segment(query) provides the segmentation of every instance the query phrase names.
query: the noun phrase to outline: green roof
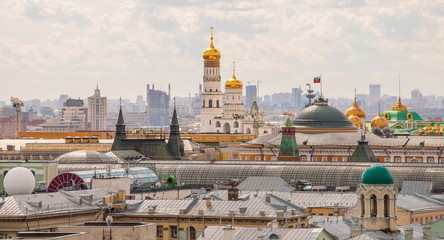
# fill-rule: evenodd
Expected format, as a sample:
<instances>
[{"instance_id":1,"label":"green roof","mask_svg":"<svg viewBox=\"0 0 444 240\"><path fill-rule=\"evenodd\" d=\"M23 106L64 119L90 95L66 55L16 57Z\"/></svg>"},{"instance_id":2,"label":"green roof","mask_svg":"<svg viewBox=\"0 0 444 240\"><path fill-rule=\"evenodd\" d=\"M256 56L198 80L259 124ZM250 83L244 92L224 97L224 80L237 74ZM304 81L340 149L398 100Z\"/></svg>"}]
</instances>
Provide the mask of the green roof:
<instances>
[{"instance_id":1,"label":"green roof","mask_svg":"<svg viewBox=\"0 0 444 240\"><path fill-rule=\"evenodd\" d=\"M361 184L380 185L384 185L393 184L393 177L389 170L385 167L381 165L373 165L365 170L362 174L361 179Z\"/></svg>"},{"instance_id":2,"label":"green roof","mask_svg":"<svg viewBox=\"0 0 444 240\"><path fill-rule=\"evenodd\" d=\"M386 111L381 115L384 117L389 121L410 121L408 122L417 121L424 121L416 112L412 111Z\"/></svg>"}]
</instances>

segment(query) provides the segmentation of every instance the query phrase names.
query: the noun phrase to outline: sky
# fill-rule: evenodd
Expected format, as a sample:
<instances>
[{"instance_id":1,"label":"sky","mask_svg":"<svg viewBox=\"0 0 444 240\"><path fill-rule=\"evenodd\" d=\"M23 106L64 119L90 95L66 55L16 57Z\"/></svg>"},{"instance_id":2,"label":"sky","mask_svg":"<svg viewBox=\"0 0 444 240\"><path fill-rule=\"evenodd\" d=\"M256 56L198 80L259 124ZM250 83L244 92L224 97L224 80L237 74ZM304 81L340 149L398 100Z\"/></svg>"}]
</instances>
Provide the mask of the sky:
<instances>
[{"instance_id":1,"label":"sky","mask_svg":"<svg viewBox=\"0 0 444 240\"><path fill-rule=\"evenodd\" d=\"M444 35L444 1L414 0L391 1L387 0L253 0L249 1L235 0L120 0L1 0L0 8L0 100L7 101L12 96L25 100L36 99L56 99L61 94L67 94L74 98L91 96L97 83L103 96L135 100L137 95L146 95L146 84L154 84L156 89L167 90L167 84L172 83L172 96L186 96L198 92L198 85L202 83L203 67L202 52L209 46L209 27L214 26L214 44L221 52L221 73L223 82L231 77L232 61L236 61L236 76L246 85L260 82L259 91L260 96L277 92L290 92L291 88L313 83L313 77L322 74L323 92L328 97L341 97L352 98L356 87L358 94L367 94L369 83L382 84L382 93L398 95L398 75L401 79L401 96L410 97L410 90L417 88L425 95L443 95Z\"/></svg>"}]
</instances>

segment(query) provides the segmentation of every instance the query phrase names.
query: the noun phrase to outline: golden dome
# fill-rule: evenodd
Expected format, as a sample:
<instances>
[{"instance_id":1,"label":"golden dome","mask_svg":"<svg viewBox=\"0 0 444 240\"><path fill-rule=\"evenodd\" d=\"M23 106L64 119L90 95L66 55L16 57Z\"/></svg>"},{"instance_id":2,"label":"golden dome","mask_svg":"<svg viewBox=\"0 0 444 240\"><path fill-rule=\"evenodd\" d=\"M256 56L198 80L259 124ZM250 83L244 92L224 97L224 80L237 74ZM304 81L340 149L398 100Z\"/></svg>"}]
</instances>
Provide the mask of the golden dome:
<instances>
[{"instance_id":1,"label":"golden dome","mask_svg":"<svg viewBox=\"0 0 444 240\"><path fill-rule=\"evenodd\" d=\"M358 116L354 115L350 115L348 118L353 124L354 125L360 129L362 129L362 122L360 118Z\"/></svg>"},{"instance_id":2,"label":"golden dome","mask_svg":"<svg viewBox=\"0 0 444 240\"><path fill-rule=\"evenodd\" d=\"M355 93L354 102L352 106L347 110L345 115L348 117L352 116L350 115L355 115L360 118L365 118L366 116L366 114L363 109L358 106L356 98L356 90L355 88Z\"/></svg>"},{"instance_id":3,"label":"golden dome","mask_svg":"<svg viewBox=\"0 0 444 240\"><path fill-rule=\"evenodd\" d=\"M435 133L440 131L440 127L438 123L435 123L434 128Z\"/></svg>"},{"instance_id":4,"label":"golden dome","mask_svg":"<svg viewBox=\"0 0 444 240\"><path fill-rule=\"evenodd\" d=\"M425 129L428 131L431 131L432 129L431 123L429 121Z\"/></svg>"},{"instance_id":5,"label":"golden dome","mask_svg":"<svg viewBox=\"0 0 444 240\"><path fill-rule=\"evenodd\" d=\"M204 60L219 60L221 57L220 51L215 48L213 44L213 35L212 30L215 28L211 27L210 30L211 30L210 45L203 53L203 56Z\"/></svg>"},{"instance_id":6,"label":"golden dome","mask_svg":"<svg viewBox=\"0 0 444 240\"><path fill-rule=\"evenodd\" d=\"M402 98L398 97L398 103L396 104L392 107L392 111L408 111L407 107L406 106L402 104L401 99Z\"/></svg>"},{"instance_id":7,"label":"golden dome","mask_svg":"<svg viewBox=\"0 0 444 240\"><path fill-rule=\"evenodd\" d=\"M228 80L227 80L225 84L225 88L242 88L243 84L241 80L237 79L235 75L235 63L233 60L233 73L232 77Z\"/></svg>"},{"instance_id":8,"label":"golden dome","mask_svg":"<svg viewBox=\"0 0 444 240\"><path fill-rule=\"evenodd\" d=\"M363 109L358 106L356 101L355 101L352 106L346 112L346 116L348 117L352 115L355 115L360 118L365 118L366 116L366 114Z\"/></svg>"},{"instance_id":9,"label":"golden dome","mask_svg":"<svg viewBox=\"0 0 444 240\"><path fill-rule=\"evenodd\" d=\"M375 118L371 120L371 126L372 128L377 127L381 128L382 129L383 129L388 126L388 122L386 118L382 117L380 113L378 113L378 114Z\"/></svg>"}]
</instances>

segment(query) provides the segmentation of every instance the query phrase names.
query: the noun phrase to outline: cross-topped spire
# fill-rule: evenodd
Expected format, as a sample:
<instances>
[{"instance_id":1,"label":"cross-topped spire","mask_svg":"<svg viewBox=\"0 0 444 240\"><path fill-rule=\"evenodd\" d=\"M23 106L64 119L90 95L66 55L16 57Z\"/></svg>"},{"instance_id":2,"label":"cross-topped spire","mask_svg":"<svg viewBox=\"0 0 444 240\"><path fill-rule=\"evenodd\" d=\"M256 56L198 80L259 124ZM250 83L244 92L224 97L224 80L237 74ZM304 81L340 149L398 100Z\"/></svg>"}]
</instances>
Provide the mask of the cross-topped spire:
<instances>
[{"instance_id":1,"label":"cross-topped spire","mask_svg":"<svg viewBox=\"0 0 444 240\"><path fill-rule=\"evenodd\" d=\"M214 27L212 26L208 29L210 29L210 39L212 42L213 38L213 33Z\"/></svg>"},{"instance_id":2,"label":"cross-topped spire","mask_svg":"<svg viewBox=\"0 0 444 240\"><path fill-rule=\"evenodd\" d=\"M233 76L235 76L235 61L233 61Z\"/></svg>"}]
</instances>

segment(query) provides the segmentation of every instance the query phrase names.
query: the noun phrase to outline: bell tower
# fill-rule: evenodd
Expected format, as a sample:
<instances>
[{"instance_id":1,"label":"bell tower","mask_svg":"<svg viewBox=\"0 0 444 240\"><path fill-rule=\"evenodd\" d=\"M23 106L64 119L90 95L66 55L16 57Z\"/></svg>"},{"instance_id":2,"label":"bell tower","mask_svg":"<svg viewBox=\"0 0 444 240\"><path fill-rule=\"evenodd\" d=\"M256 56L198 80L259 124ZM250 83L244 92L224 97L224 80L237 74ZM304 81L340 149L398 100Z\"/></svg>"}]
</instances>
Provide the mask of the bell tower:
<instances>
[{"instance_id":1,"label":"bell tower","mask_svg":"<svg viewBox=\"0 0 444 240\"><path fill-rule=\"evenodd\" d=\"M366 169L363 173L361 179L361 184L357 189L358 204L360 209L359 220L359 224L366 230L379 230L391 232L396 232L397 230L396 201L398 193L398 189L393 183L393 177L388 169L381 165L374 165Z\"/></svg>"},{"instance_id":2,"label":"bell tower","mask_svg":"<svg viewBox=\"0 0 444 240\"><path fill-rule=\"evenodd\" d=\"M223 93L221 89L220 62L221 55L219 51L214 47L213 42L213 26L210 29L210 46L203 52L204 66L203 85L202 100L201 115L200 132L213 132L215 128L215 124L214 117L222 117L223 113Z\"/></svg>"}]
</instances>

